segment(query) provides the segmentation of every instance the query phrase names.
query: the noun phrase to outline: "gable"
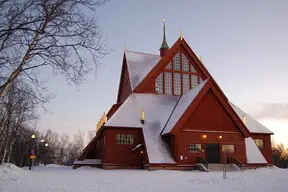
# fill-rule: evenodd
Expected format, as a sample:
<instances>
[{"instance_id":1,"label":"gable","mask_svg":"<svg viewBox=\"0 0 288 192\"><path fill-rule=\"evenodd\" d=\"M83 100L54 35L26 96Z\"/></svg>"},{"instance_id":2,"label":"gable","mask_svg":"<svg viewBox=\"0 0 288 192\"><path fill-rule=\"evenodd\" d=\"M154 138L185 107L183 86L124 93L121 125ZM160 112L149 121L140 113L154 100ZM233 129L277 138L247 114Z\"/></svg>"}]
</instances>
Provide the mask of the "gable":
<instances>
[{"instance_id":1,"label":"gable","mask_svg":"<svg viewBox=\"0 0 288 192\"><path fill-rule=\"evenodd\" d=\"M197 86L181 96L175 107L172 112L171 116L170 116L168 121L161 133L163 135L168 133L172 130L175 125L179 120L194 100L206 83L207 83L208 79Z\"/></svg>"},{"instance_id":2,"label":"gable","mask_svg":"<svg viewBox=\"0 0 288 192\"><path fill-rule=\"evenodd\" d=\"M119 87L118 92L117 103L119 103L125 101L132 92L131 86L130 77L127 65L126 58L124 57L123 61L121 74L120 79Z\"/></svg>"},{"instance_id":3,"label":"gable","mask_svg":"<svg viewBox=\"0 0 288 192\"><path fill-rule=\"evenodd\" d=\"M238 116L230 105L228 101L224 98L222 96L215 87L209 78L207 81L208 81L200 91L188 108L186 110L184 114L179 118L177 122L173 128L169 133L174 134L176 134L185 124L189 119L190 117L198 107L198 106L205 97L207 98L207 102L202 105L207 108L205 109L206 113L211 113L208 111L213 110L212 107L218 106L218 110L222 110L224 108L226 112L229 114L230 118L237 126L241 131L245 137L249 137L251 135L249 131ZM209 115L207 116L202 112L201 112L203 116L204 117L200 116L197 117L201 120L198 120L203 122L204 120L209 121L211 117L213 121L213 115ZM202 128L200 123L197 124L198 128ZM218 118L223 119L223 113L221 117L220 115ZM219 107L220 103L223 108ZM212 95L210 92L211 90L213 93ZM214 130L214 127L210 128ZM207 118L203 120L202 121L203 118ZM216 110L215 114L218 111Z\"/></svg>"},{"instance_id":4,"label":"gable","mask_svg":"<svg viewBox=\"0 0 288 192\"><path fill-rule=\"evenodd\" d=\"M139 93L144 92L155 92L155 82L156 78L160 75L160 73L164 71L166 67L177 53L180 51L184 51L183 52L195 68L197 72L203 80L210 78L211 82L222 96L224 99L228 101L228 100L222 91L208 71L198 58L194 52L192 50L187 43L184 38L179 38L174 44L167 52L157 64L148 74L135 89L135 92Z\"/></svg>"},{"instance_id":5,"label":"gable","mask_svg":"<svg viewBox=\"0 0 288 192\"><path fill-rule=\"evenodd\" d=\"M190 115L187 121L186 121L181 129L190 130L195 130L216 131L239 132L241 132L237 125L231 117L230 115L219 100L218 99L214 92L210 89L209 89L201 100L200 102L195 109Z\"/></svg>"}]
</instances>

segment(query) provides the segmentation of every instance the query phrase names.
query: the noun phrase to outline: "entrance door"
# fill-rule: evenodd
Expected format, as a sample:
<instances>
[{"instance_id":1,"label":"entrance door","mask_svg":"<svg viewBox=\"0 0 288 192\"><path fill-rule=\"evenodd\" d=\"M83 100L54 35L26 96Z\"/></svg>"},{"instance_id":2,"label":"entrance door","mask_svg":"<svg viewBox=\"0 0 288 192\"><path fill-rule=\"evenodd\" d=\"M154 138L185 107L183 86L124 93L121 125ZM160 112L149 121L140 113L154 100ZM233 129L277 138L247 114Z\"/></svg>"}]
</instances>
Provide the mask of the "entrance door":
<instances>
[{"instance_id":1,"label":"entrance door","mask_svg":"<svg viewBox=\"0 0 288 192\"><path fill-rule=\"evenodd\" d=\"M206 144L206 161L209 163L220 163L219 145L220 144Z\"/></svg>"}]
</instances>

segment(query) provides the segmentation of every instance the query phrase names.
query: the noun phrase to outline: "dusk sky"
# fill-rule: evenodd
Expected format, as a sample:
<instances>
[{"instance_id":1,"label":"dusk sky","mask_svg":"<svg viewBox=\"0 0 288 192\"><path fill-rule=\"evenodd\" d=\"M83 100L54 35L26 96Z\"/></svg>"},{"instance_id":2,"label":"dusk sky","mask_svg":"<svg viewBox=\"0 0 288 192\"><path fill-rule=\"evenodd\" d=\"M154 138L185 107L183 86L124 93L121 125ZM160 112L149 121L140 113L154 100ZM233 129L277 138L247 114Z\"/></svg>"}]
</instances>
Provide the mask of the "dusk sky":
<instances>
[{"instance_id":1,"label":"dusk sky","mask_svg":"<svg viewBox=\"0 0 288 192\"><path fill-rule=\"evenodd\" d=\"M68 85L63 77L48 75L49 79L48 86L49 91L57 95L48 106L49 110L54 114L42 114L37 127L41 131L48 129L61 133L66 132L72 135L79 129L86 133L91 130L95 130L98 121L103 112L107 112L116 101L121 70L124 48L125 43L128 49L126 50L159 54L159 50L162 40L162 18L165 13L167 41L170 48L178 38L181 30L185 39L197 56L203 56L204 64L228 98L232 102L250 114L275 133L275 141L284 143L288 146L288 32L288 1L283 0L267 1L269 0L238 1L224 0L212 1L180 0L176 1L154 0L138 1L132 0L120 1L112 0L107 4L100 8L96 14L99 18L99 24L103 29L104 35L107 36L108 48L114 50L101 61L103 66L99 67L96 74L87 76L87 81L78 87Z\"/></svg>"}]
</instances>

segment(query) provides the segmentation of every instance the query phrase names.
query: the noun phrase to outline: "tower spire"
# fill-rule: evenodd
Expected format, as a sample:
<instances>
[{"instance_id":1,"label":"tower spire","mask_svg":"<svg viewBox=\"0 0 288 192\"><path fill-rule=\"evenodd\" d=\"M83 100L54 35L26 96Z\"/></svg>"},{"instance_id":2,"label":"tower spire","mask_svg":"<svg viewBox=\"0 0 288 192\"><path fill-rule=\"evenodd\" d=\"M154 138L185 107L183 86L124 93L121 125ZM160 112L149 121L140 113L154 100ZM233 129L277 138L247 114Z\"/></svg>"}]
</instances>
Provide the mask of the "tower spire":
<instances>
[{"instance_id":1,"label":"tower spire","mask_svg":"<svg viewBox=\"0 0 288 192\"><path fill-rule=\"evenodd\" d=\"M162 44L160 48L160 55L163 57L166 52L169 48L169 47L166 40L166 30L165 17L163 17L163 39Z\"/></svg>"}]
</instances>

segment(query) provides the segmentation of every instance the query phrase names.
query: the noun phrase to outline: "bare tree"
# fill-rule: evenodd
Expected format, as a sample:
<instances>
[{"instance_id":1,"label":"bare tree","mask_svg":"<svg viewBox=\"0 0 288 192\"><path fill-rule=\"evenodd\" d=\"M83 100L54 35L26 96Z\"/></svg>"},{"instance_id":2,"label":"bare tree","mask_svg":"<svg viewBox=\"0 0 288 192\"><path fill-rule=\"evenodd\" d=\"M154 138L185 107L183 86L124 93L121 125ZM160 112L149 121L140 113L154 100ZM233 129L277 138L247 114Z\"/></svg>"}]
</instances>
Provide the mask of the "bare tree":
<instances>
[{"instance_id":1,"label":"bare tree","mask_svg":"<svg viewBox=\"0 0 288 192\"><path fill-rule=\"evenodd\" d=\"M37 111L36 113L37 100L30 95L34 95L32 89L26 84L18 80L12 83L10 88L5 97L0 98L0 112L1 110L0 117L1 120L0 125L0 132L2 136L0 139L0 160L2 157L2 162L6 161L10 163L10 159L13 149L14 145L24 124L28 123L32 120L37 119ZM25 92L29 92L29 94L25 94Z\"/></svg>"},{"instance_id":2,"label":"bare tree","mask_svg":"<svg viewBox=\"0 0 288 192\"><path fill-rule=\"evenodd\" d=\"M96 131L88 131L87 138L89 143L96 135Z\"/></svg>"},{"instance_id":3,"label":"bare tree","mask_svg":"<svg viewBox=\"0 0 288 192\"><path fill-rule=\"evenodd\" d=\"M82 82L87 74L99 66L99 59L107 53L106 48L105 39L100 28L97 24L97 20L95 16L96 9L108 1L106 0L12 0L0 0L0 97L2 97L15 79L20 77L34 84L37 91L41 84L39 77L40 72L45 73L39 70L48 65L55 74L60 74L64 75L68 83L74 82L77 85Z\"/></svg>"}]
</instances>

